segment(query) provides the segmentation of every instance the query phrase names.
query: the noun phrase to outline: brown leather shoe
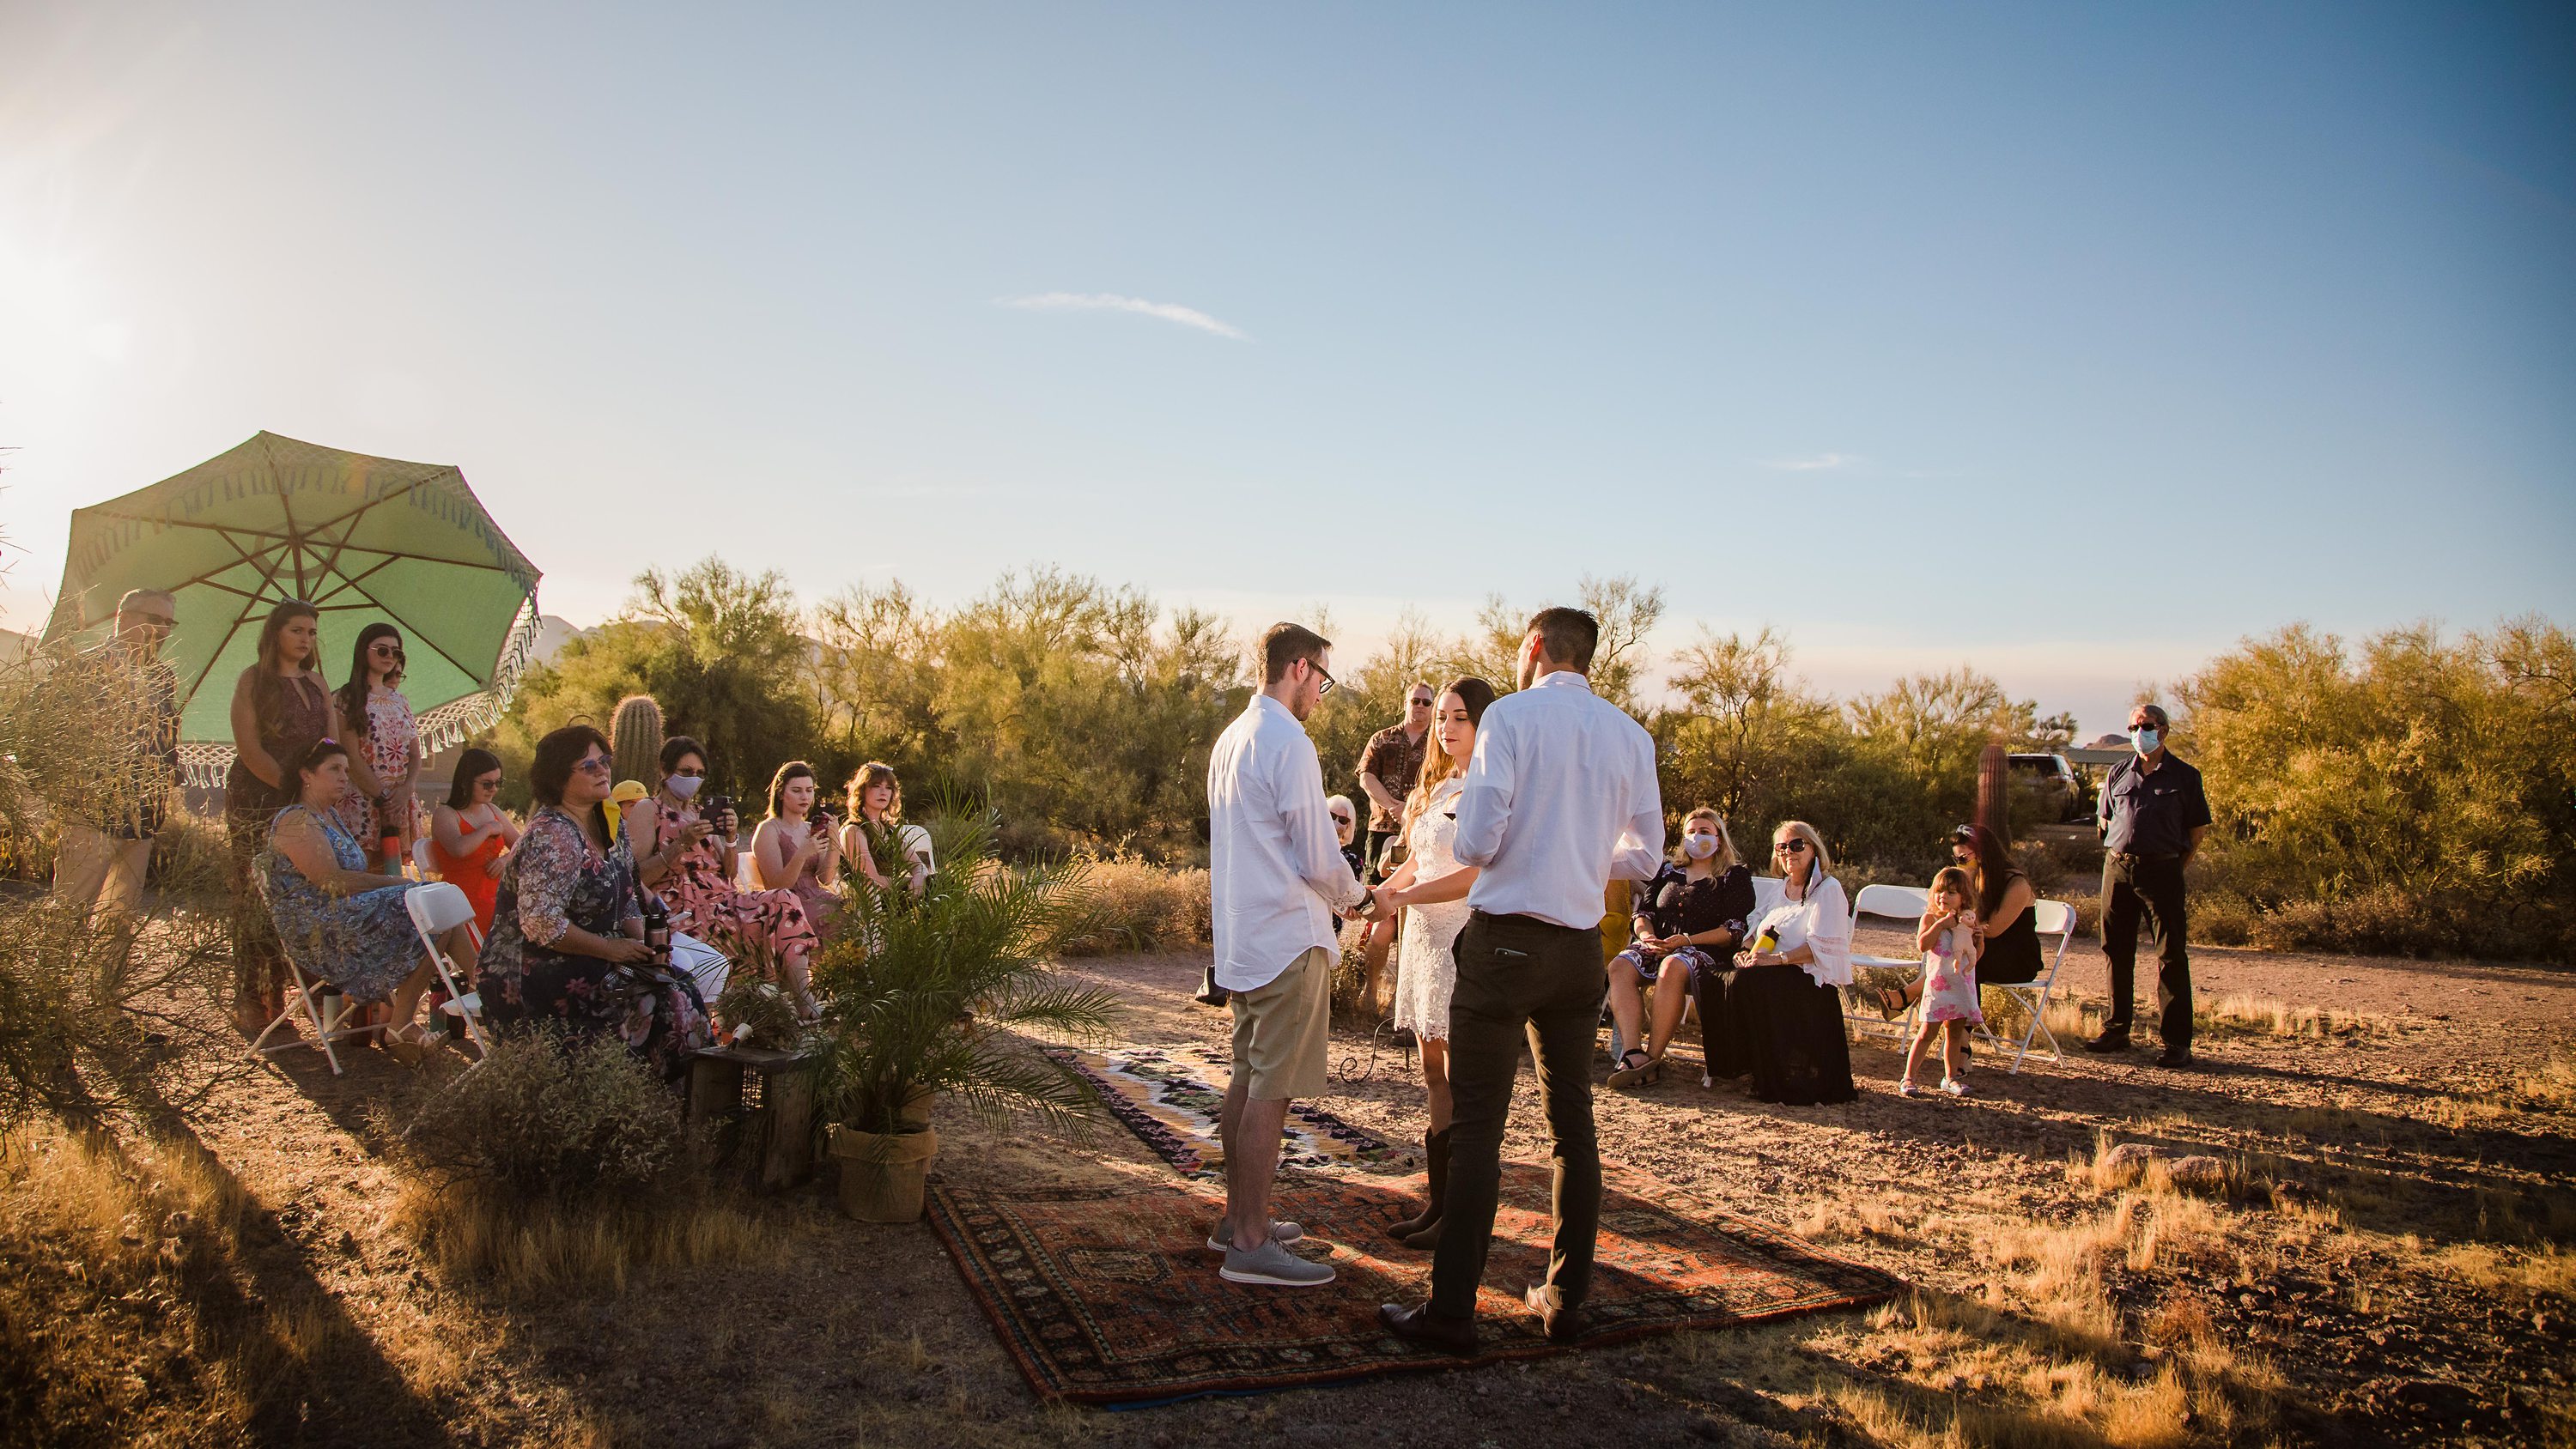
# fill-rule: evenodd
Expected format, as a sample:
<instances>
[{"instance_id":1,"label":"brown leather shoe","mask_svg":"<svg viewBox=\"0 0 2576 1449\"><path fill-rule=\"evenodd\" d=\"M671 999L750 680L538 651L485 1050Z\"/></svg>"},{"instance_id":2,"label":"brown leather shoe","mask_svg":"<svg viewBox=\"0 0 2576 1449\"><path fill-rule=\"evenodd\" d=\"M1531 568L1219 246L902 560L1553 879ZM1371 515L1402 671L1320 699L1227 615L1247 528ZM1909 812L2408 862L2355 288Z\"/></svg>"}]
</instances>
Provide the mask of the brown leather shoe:
<instances>
[{"instance_id":1,"label":"brown leather shoe","mask_svg":"<svg viewBox=\"0 0 2576 1449\"><path fill-rule=\"evenodd\" d=\"M1380 1324L1401 1338L1456 1355L1469 1356L1477 1352L1480 1343L1473 1319L1455 1320L1433 1315L1427 1304L1409 1310L1392 1304L1381 1304L1377 1316Z\"/></svg>"},{"instance_id":2,"label":"brown leather shoe","mask_svg":"<svg viewBox=\"0 0 2576 1449\"><path fill-rule=\"evenodd\" d=\"M1525 1290L1524 1301L1538 1317L1543 1334L1550 1343L1566 1344L1574 1342L1582 1328L1580 1308L1561 1306L1554 1289L1541 1284Z\"/></svg>"}]
</instances>

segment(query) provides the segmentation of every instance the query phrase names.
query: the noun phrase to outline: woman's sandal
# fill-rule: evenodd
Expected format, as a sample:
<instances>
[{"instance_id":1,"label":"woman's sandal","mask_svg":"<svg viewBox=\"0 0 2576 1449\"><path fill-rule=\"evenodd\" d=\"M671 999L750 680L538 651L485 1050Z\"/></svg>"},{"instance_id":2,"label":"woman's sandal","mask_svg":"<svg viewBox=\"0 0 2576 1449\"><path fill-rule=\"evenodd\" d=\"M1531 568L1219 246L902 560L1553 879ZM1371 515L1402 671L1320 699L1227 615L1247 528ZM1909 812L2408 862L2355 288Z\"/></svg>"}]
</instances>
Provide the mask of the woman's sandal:
<instances>
[{"instance_id":1,"label":"woman's sandal","mask_svg":"<svg viewBox=\"0 0 2576 1449\"><path fill-rule=\"evenodd\" d=\"M1651 1085L1659 1080L1661 1061L1633 1047L1623 1054L1622 1065L1610 1074L1608 1084L1614 1088L1625 1088L1640 1085Z\"/></svg>"},{"instance_id":2,"label":"woman's sandal","mask_svg":"<svg viewBox=\"0 0 2576 1449\"><path fill-rule=\"evenodd\" d=\"M425 1058L429 1049L426 1033L419 1023L415 1022L399 1028L388 1027L377 1033L377 1039L383 1050L398 1062L407 1066L416 1065Z\"/></svg>"},{"instance_id":3,"label":"woman's sandal","mask_svg":"<svg viewBox=\"0 0 2576 1449\"><path fill-rule=\"evenodd\" d=\"M1892 1021L1903 1015L1909 1006L1902 987L1883 986L1878 989L1878 1006L1884 1019Z\"/></svg>"}]
</instances>

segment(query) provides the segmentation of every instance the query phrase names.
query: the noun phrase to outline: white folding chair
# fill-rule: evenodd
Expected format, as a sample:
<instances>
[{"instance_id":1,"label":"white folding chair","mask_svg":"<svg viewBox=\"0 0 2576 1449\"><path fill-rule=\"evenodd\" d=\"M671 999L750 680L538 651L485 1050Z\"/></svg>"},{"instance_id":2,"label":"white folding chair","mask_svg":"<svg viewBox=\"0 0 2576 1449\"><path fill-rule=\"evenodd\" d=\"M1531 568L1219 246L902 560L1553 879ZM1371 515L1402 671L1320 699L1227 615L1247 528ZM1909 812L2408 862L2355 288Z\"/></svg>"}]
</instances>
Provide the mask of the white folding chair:
<instances>
[{"instance_id":1,"label":"white folding chair","mask_svg":"<svg viewBox=\"0 0 2576 1449\"><path fill-rule=\"evenodd\" d=\"M2044 1035L2050 1043L2046 1061L2062 1062L2062 1048L2045 1021L2046 1010L2075 929L2076 915L2071 905L2061 901L2041 899L2031 907L2035 929L2042 936L2055 936L2057 943L2043 976L2031 983L1988 983L1989 988L2007 993L2028 1009L2029 1021L2017 1042L2008 1042L1980 1023L1975 1031L1999 1051L2008 1044L2016 1048L2010 1071L2017 1073L2023 1060L2031 1054L2033 1039Z\"/></svg>"},{"instance_id":2,"label":"white folding chair","mask_svg":"<svg viewBox=\"0 0 2576 1449\"><path fill-rule=\"evenodd\" d=\"M420 880L424 882L437 882L444 878L432 852L432 842L430 837L424 836L414 842L411 854Z\"/></svg>"},{"instance_id":3,"label":"white folding chair","mask_svg":"<svg viewBox=\"0 0 2576 1449\"><path fill-rule=\"evenodd\" d=\"M329 983L305 970L280 934L281 955L285 958L292 987L288 1001L248 1048L254 1058L306 1046L324 1053L335 1077L344 1073L334 1045L337 1040L365 1036L381 1029L376 1026L345 1027L341 1025L358 1006L329 987ZM297 1037L273 1046L267 1042L282 1027L290 1027L300 1015L314 1032L310 1041ZM338 1008L326 1013L321 998L328 993ZM257 878L263 903L266 899L266 878L263 872Z\"/></svg>"},{"instance_id":4,"label":"white folding chair","mask_svg":"<svg viewBox=\"0 0 2576 1449\"><path fill-rule=\"evenodd\" d=\"M461 925L468 930L479 951L484 939L475 924L473 906L460 888L450 883L438 882L409 888L405 893L405 905L427 956L450 999L440 1009L461 1021L479 1054L489 1055L490 1043L482 1025L480 995L466 991L457 979L454 962L438 942L440 938Z\"/></svg>"},{"instance_id":5,"label":"white folding chair","mask_svg":"<svg viewBox=\"0 0 2576 1449\"><path fill-rule=\"evenodd\" d=\"M1873 916L1917 924L1927 907L1928 891L1924 888L1885 884L1865 885L1853 902L1852 927L1855 941L1862 916ZM1846 1018L1859 1032L1910 1039L1920 1007L1919 997L1900 1018L1891 1021L1875 1009L1864 1012L1847 1005ZM1921 956L1891 957L1855 952L1850 955L1857 985L1864 970L1871 968L1919 971Z\"/></svg>"}]
</instances>

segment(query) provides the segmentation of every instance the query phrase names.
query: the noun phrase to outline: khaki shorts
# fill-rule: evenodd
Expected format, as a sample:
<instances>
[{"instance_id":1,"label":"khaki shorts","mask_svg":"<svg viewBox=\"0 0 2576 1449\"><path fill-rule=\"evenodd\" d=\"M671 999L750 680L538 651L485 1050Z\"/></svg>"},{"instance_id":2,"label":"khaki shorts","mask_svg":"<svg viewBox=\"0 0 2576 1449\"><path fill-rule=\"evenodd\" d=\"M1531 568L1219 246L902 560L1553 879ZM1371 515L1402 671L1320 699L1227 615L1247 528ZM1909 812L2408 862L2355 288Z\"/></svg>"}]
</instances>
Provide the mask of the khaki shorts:
<instances>
[{"instance_id":1,"label":"khaki shorts","mask_svg":"<svg viewBox=\"0 0 2576 1449\"><path fill-rule=\"evenodd\" d=\"M1232 1069L1236 1081L1245 1082L1248 1099L1266 1101L1322 1096L1327 1086L1332 955L1321 947L1304 950L1275 980L1251 991L1229 990L1229 1004L1233 1012Z\"/></svg>"}]
</instances>

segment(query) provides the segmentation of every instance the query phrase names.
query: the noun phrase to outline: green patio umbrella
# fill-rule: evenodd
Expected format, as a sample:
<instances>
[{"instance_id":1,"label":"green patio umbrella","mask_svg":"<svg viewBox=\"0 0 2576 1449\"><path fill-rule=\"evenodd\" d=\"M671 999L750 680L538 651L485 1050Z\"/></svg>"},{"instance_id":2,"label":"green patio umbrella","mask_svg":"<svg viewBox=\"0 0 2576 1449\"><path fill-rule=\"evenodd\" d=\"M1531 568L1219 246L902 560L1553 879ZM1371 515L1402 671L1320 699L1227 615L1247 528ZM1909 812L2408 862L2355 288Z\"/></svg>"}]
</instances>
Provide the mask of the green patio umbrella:
<instances>
[{"instance_id":1,"label":"green patio umbrella","mask_svg":"<svg viewBox=\"0 0 2576 1449\"><path fill-rule=\"evenodd\" d=\"M368 457L262 432L238 447L158 484L73 513L64 577L44 640L83 643L103 636L119 598L133 587L159 588L175 594L180 621L164 651L178 672L182 701L182 762L189 784L216 785L232 757L229 708L234 679L255 661L259 628L276 602L297 597L317 606L324 638L320 662L330 684L343 683L351 644L365 624L384 619L404 631L407 660L402 689L421 718L424 749L435 751L490 726L506 707L536 637L538 571L498 528L455 467Z\"/></svg>"}]
</instances>

